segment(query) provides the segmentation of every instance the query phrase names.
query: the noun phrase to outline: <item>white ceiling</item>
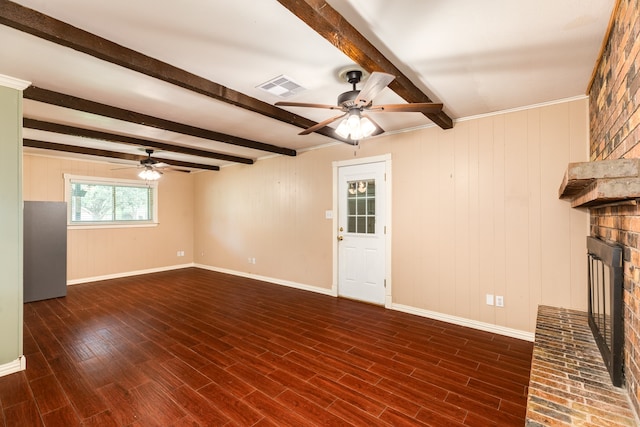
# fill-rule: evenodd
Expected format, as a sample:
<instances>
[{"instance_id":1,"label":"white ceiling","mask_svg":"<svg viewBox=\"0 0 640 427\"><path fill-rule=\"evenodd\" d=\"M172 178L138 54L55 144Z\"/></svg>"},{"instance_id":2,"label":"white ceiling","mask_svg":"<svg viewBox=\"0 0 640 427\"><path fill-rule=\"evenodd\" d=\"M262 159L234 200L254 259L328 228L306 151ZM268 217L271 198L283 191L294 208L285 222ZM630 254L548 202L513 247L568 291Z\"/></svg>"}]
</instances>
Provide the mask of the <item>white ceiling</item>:
<instances>
[{"instance_id":1,"label":"white ceiling","mask_svg":"<svg viewBox=\"0 0 640 427\"><path fill-rule=\"evenodd\" d=\"M335 9L422 91L444 106L444 112L453 120L584 95L604 38L615 0L539 0L526 2L505 0L330 0L326 2ZM283 73L307 89L287 101L335 104L337 95L351 88L337 77L338 71L354 62L275 0L135 0L17 0L19 4L272 105L280 99L255 87ZM30 81L34 86L162 118L299 151L337 141L317 133L299 137L300 128L210 98L0 24L0 74ZM99 116L25 99L24 117L43 120L258 159L271 153L226 144ZM139 154L138 147L26 129L25 138ZM427 117L418 113L371 114L387 132L433 125ZM317 122L336 115L335 111L289 107L285 109ZM166 152L164 158L225 166L228 162ZM387 87L375 100L375 104L406 102Z\"/></svg>"}]
</instances>

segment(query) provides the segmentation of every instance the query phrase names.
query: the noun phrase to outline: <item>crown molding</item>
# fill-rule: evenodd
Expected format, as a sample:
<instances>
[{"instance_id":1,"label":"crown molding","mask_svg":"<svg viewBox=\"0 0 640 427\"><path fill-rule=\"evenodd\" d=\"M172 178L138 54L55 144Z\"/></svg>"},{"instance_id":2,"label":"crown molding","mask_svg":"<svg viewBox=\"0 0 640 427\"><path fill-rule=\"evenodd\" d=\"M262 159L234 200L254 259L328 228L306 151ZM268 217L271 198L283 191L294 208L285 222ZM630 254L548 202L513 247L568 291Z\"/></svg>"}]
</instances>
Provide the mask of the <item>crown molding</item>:
<instances>
[{"instance_id":1,"label":"crown molding","mask_svg":"<svg viewBox=\"0 0 640 427\"><path fill-rule=\"evenodd\" d=\"M31 82L26 81L9 76L0 74L0 86L11 88L22 91L31 85Z\"/></svg>"}]
</instances>

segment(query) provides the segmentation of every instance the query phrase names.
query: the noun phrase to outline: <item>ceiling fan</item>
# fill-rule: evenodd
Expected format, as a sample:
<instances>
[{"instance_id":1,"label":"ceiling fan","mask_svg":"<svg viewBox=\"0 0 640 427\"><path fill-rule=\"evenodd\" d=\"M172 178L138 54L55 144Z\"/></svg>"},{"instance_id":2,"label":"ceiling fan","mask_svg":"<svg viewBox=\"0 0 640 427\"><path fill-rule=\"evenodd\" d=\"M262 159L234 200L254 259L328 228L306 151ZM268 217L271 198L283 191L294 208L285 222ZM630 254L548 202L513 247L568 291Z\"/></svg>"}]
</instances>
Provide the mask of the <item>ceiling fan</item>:
<instances>
[{"instance_id":1,"label":"ceiling fan","mask_svg":"<svg viewBox=\"0 0 640 427\"><path fill-rule=\"evenodd\" d=\"M144 149L148 157L141 159L137 168L142 169L137 176L148 181L157 180L162 176L163 172L162 170L172 170L189 173L189 170L181 169L173 167L169 164L160 161L151 157L155 150L147 148ZM114 170L132 168L130 167L121 168L113 169Z\"/></svg>"},{"instance_id":2,"label":"ceiling fan","mask_svg":"<svg viewBox=\"0 0 640 427\"><path fill-rule=\"evenodd\" d=\"M166 165L151 157L154 151L153 149L144 149L147 154L147 158L140 160L140 164L144 169L137 175L141 178L147 180L156 180L160 178L163 172L157 169Z\"/></svg>"},{"instance_id":3,"label":"ceiling fan","mask_svg":"<svg viewBox=\"0 0 640 427\"><path fill-rule=\"evenodd\" d=\"M289 102L283 101L275 102L276 106L306 107L340 110L344 113L325 120L302 131L298 135L306 135L324 127L338 120L343 119L335 130L338 135L351 141L353 145L357 145L359 140L371 136L380 134L385 131L364 112L386 113L393 112L406 112L437 113L441 111L443 105L439 103L418 103L373 105L373 99L389 84L396 78L392 75L380 72L371 73L361 90L356 90L356 85L361 81L363 74L362 69L347 69L341 73L352 86L352 90L338 95L337 106L324 104Z\"/></svg>"}]
</instances>

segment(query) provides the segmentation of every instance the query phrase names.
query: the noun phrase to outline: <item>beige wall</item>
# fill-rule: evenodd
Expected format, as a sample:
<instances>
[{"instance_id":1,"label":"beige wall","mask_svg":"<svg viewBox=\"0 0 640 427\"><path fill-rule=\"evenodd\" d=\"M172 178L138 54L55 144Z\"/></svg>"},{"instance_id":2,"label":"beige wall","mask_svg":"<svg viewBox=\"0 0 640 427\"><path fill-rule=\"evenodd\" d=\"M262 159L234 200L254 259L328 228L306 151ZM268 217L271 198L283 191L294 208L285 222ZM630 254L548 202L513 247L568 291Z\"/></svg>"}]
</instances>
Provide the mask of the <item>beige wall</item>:
<instances>
[{"instance_id":1,"label":"beige wall","mask_svg":"<svg viewBox=\"0 0 640 427\"><path fill-rule=\"evenodd\" d=\"M195 259L197 263L324 288L330 288L332 276L332 221L325 219L325 211L332 209L332 171L331 162L344 155L346 146L341 146L299 154L296 158L281 156L259 161L253 165L228 167L219 172L198 174L196 178L195 228L197 232L195 239ZM256 264L248 264L248 257L256 258Z\"/></svg>"},{"instance_id":2,"label":"beige wall","mask_svg":"<svg viewBox=\"0 0 640 427\"><path fill-rule=\"evenodd\" d=\"M80 281L84 279L164 268L193 262L193 210L194 200L192 175L178 172L169 172L164 174L159 183L158 192L158 215L160 223L157 227L136 228L74 229L68 230L68 248L67 277L69 281ZM64 174L132 179L136 179L137 169L112 170L123 166L117 164L74 160L38 155L25 154L23 184L24 200L55 201L64 201ZM179 250L185 250L185 257L176 257Z\"/></svg>"},{"instance_id":3,"label":"beige wall","mask_svg":"<svg viewBox=\"0 0 640 427\"><path fill-rule=\"evenodd\" d=\"M160 224L157 228L69 230L68 277L70 281L167 267L193 262L208 266L328 290L332 287L334 229L324 212L333 208L332 162L392 153L392 303L533 333L538 303L581 309L586 309L584 254L588 223L588 213L573 209L556 194L568 162L588 160L587 99L460 122L450 131L433 128L382 137L364 142L359 150L344 144L301 153L294 158L279 155L253 164L227 167L220 171L194 174L168 173L159 181ZM62 159L37 155L24 155L24 200L63 200L63 174L134 178L136 170L113 171L114 164ZM486 293L505 296L505 308L498 308L484 304ZM177 250L186 250L185 258L176 257ZM248 264L248 257L256 258L256 264Z\"/></svg>"},{"instance_id":4,"label":"beige wall","mask_svg":"<svg viewBox=\"0 0 640 427\"><path fill-rule=\"evenodd\" d=\"M450 131L433 128L364 141L358 151L345 144L301 153L296 158L278 157L259 161L255 165L228 167L219 172L198 174L195 178L195 263L328 289L332 283L332 222L323 216L332 206L332 161L392 153L392 291L394 303L533 333L537 304L586 309L585 237L588 233L588 215L559 200L556 193L568 162L588 159L587 99L580 100L460 122ZM505 296L504 309L485 305L485 293ZM247 257L256 257L256 264L248 264Z\"/></svg>"}]
</instances>

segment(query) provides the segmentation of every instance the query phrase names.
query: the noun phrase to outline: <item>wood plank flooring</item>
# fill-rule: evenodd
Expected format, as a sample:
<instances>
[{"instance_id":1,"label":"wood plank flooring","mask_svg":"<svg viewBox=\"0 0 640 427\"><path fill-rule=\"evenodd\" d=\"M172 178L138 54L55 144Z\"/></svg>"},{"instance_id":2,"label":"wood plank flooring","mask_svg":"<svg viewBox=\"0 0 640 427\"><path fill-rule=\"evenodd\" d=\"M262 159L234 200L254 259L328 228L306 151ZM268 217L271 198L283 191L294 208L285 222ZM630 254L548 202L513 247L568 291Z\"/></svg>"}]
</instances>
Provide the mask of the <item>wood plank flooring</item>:
<instances>
[{"instance_id":1,"label":"wood plank flooring","mask_svg":"<svg viewBox=\"0 0 640 427\"><path fill-rule=\"evenodd\" d=\"M28 370L0 378L0 426L271 426L342 425L443 426L523 426L532 349L532 343L427 319L370 305L198 269L188 269L72 286L67 297L25 304L24 348Z\"/></svg>"}]
</instances>

